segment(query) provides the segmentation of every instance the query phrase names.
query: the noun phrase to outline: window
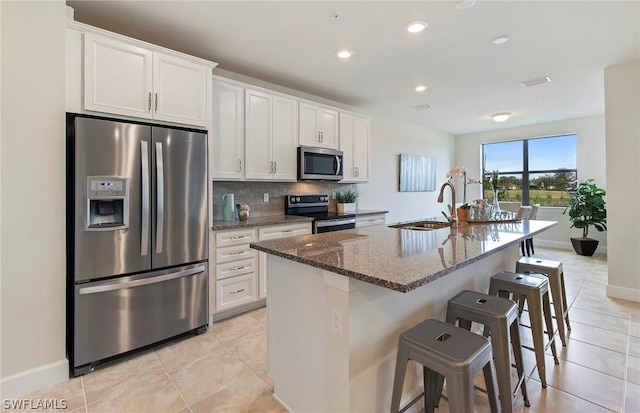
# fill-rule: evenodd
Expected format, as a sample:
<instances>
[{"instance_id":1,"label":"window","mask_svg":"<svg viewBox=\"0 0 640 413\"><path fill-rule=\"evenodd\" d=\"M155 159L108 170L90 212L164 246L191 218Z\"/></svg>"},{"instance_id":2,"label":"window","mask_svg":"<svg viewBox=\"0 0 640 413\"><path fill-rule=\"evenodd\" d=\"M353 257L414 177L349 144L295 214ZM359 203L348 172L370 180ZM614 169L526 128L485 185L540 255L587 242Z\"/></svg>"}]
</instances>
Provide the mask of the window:
<instances>
[{"instance_id":1,"label":"window","mask_svg":"<svg viewBox=\"0 0 640 413\"><path fill-rule=\"evenodd\" d=\"M566 190L577 177L576 160L576 134L483 144L483 192L486 199L493 200L493 173L497 171L498 201L518 201L525 205L563 206L567 205L569 196Z\"/></svg>"}]
</instances>

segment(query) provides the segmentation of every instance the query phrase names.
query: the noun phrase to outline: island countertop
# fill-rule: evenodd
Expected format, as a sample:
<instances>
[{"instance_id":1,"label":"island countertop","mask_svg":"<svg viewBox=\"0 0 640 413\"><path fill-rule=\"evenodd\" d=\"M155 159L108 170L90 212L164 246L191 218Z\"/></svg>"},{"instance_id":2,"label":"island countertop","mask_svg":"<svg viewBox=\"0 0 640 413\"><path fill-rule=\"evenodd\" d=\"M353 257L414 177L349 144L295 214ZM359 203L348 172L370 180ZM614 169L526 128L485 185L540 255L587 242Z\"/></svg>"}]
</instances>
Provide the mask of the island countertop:
<instances>
[{"instance_id":1,"label":"island countertop","mask_svg":"<svg viewBox=\"0 0 640 413\"><path fill-rule=\"evenodd\" d=\"M451 227L426 231L392 228L385 226L368 227L252 243L250 247L257 250L397 291L408 292L438 279L448 274L551 228L557 222L534 220L512 222L460 224L457 228Z\"/></svg>"}]
</instances>

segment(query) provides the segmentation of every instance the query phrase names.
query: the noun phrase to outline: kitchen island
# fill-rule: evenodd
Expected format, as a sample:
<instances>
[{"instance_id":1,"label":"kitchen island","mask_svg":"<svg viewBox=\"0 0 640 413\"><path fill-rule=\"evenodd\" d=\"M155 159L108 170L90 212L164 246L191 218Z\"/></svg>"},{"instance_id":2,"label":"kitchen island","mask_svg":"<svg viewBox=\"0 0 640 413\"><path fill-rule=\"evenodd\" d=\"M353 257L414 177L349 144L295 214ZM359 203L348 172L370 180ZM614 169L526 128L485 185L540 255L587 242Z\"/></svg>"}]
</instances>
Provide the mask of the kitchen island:
<instances>
[{"instance_id":1,"label":"kitchen island","mask_svg":"<svg viewBox=\"0 0 640 413\"><path fill-rule=\"evenodd\" d=\"M520 241L546 230L557 223L538 220L481 224L476 223L425 231L393 228L386 226L371 227L255 243L252 248L268 253L267 308L267 359L268 371L274 382L274 397L291 412L389 412L398 338L399 334L427 318L444 320L448 298L465 289L487 292L490 276L504 270L514 270ZM413 363L408 371L402 405L420 394L422 370ZM411 408L419 412L422 403L418 403Z\"/></svg>"}]
</instances>

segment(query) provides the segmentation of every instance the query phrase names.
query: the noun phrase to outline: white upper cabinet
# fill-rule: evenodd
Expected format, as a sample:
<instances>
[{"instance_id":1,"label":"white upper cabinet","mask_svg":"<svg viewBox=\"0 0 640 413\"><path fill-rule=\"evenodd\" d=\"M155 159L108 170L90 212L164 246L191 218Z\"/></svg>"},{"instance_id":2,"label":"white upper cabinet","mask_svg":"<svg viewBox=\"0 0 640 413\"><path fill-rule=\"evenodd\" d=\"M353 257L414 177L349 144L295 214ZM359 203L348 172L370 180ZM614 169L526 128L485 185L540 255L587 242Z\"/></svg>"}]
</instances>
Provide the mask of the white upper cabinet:
<instances>
[{"instance_id":1,"label":"white upper cabinet","mask_svg":"<svg viewBox=\"0 0 640 413\"><path fill-rule=\"evenodd\" d=\"M182 123L202 126L206 126L207 114L207 78L211 72L209 68L178 57L154 51L153 62L154 96L154 106L153 115L155 119L171 122Z\"/></svg>"},{"instance_id":2,"label":"white upper cabinet","mask_svg":"<svg viewBox=\"0 0 640 413\"><path fill-rule=\"evenodd\" d=\"M242 86L220 81L216 79L213 83L212 109L213 115L210 138L212 144L210 150L210 166L213 179L222 180L239 180L243 178L244 139L244 96L245 90Z\"/></svg>"},{"instance_id":3,"label":"white upper cabinet","mask_svg":"<svg viewBox=\"0 0 640 413\"><path fill-rule=\"evenodd\" d=\"M263 180L296 181L296 174L297 108L297 102L292 99L252 89L245 89L245 178L249 180Z\"/></svg>"},{"instance_id":4,"label":"white upper cabinet","mask_svg":"<svg viewBox=\"0 0 640 413\"><path fill-rule=\"evenodd\" d=\"M162 53L134 40L122 40L120 36L111 37L88 32L84 32L84 110L93 111L199 126L207 126L207 86L211 67L186 58L179 54Z\"/></svg>"},{"instance_id":5,"label":"white upper cabinet","mask_svg":"<svg viewBox=\"0 0 640 413\"><path fill-rule=\"evenodd\" d=\"M369 181L370 173L370 119L345 113L340 113L340 150L344 152L343 159L343 178L342 182L365 182Z\"/></svg>"},{"instance_id":6,"label":"white upper cabinet","mask_svg":"<svg viewBox=\"0 0 640 413\"><path fill-rule=\"evenodd\" d=\"M299 107L299 144L303 146L311 146L338 149L338 111L304 102L300 102Z\"/></svg>"},{"instance_id":7,"label":"white upper cabinet","mask_svg":"<svg viewBox=\"0 0 640 413\"><path fill-rule=\"evenodd\" d=\"M151 119L152 93L152 66L153 62L152 51L106 37L85 32L84 41L84 108L87 110L112 113L122 115Z\"/></svg>"}]
</instances>

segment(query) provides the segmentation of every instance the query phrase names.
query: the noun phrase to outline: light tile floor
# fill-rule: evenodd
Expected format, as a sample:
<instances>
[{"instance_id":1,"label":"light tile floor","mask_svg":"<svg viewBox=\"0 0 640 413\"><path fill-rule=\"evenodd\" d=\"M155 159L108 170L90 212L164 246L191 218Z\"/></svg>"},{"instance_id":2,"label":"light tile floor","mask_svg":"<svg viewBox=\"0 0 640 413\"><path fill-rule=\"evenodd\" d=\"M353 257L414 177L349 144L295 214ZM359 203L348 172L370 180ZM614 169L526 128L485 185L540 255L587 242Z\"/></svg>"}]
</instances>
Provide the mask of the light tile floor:
<instances>
[{"instance_id":1,"label":"light tile floor","mask_svg":"<svg viewBox=\"0 0 640 413\"><path fill-rule=\"evenodd\" d=\"M66 399L69 412L217 412L286 412L272 397L273 383L265 372L266 312L263 308L215 324L204 334L174 341L94 372L25 396L29 399ZM640 304L606 297L607 265L606 256L582 257L568 251L537 248L535 257L563 261L572 329L569 334L568 344L564 349L558 339L559 365L554 365L550 352L547 358L547 389L541 388L532 352L524 351L526 371L531 372L527 384L531 406L526 409L520 397L515 401L514 412L542 412L565 413L574 412L640 412ZM486 397L481 392L476 397L478 413L488 411ZM447 402L443 399L436 413L448 413Z\"/></svg>"}]
</instances>

